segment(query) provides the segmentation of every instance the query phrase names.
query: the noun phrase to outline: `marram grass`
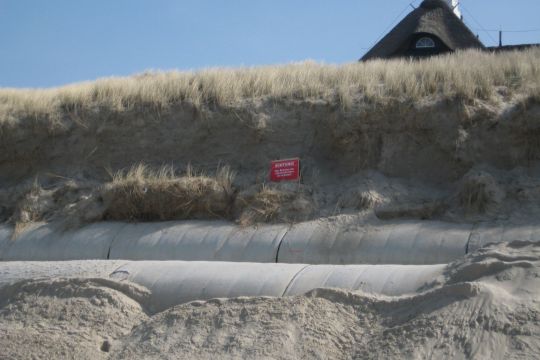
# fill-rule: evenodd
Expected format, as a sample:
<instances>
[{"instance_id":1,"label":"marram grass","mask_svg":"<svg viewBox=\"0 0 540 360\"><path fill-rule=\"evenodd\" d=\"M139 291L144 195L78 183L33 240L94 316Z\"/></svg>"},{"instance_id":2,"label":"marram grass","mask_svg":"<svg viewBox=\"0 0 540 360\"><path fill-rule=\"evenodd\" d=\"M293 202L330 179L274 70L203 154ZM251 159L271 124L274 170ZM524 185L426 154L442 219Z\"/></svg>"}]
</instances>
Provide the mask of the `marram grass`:
<instances>
[{"instance_id":1,"label":"marram grass","mask_svg":"<svg viewBox=\"0 0 540 360\"><path fill-rule=\"evenodd\" d=\"M417 61L405 59L382 60L342 65L327 65L310 62L285 65L229 69L211 69L194 72L149 72L128 77L113 77L48 89L0 89L0 125L14 125L22 119L53 119L60 114L72 111L106 109L119 112L127 111L143 105L163 109L175 104L188 102L198 107L205 104L213 104L223 106L235 106L246 100L258 98L311 100L320 99L337 102L346 107L359 97L369 102L384 102L390 99L415 100L435 95L468 99L490 99L499 87L505 87L507 92L540 98L540 48L526 51L495 54L475 51L469 51Z\"/></svg>"}]
</instances>

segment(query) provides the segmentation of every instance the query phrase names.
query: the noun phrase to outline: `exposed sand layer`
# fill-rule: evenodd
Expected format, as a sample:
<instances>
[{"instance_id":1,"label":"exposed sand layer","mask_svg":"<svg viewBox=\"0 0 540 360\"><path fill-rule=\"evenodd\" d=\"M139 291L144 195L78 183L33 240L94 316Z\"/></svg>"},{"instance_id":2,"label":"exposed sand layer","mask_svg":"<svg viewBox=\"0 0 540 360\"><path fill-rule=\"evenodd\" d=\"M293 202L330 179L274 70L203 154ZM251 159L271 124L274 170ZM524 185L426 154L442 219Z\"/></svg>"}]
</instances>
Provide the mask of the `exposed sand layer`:
<instances>
[{"instance_id":1,"label":"exposed sand layer","mask_svg":"<svg viewBox=\"0 0 540 360\"><path fill-rule=\"evenodd\" d=\"M528 242L515 242L508 244L491 245L449 265L439 280L412 296L393 297L328 289L314 290L303 296L280 298L251 298L219 299L190 303L174 307L157 314L147 314L138 301L143 302L144 290L125 283L95 279L54 279L18 282L0 289L0 346L3 358L106 358L121 359L144 358L275 358L282 359L305 358L403 358L502 359L539 358L540 351L540 245Z\"/></svg>"},{"instance_id":2,"label":"exposed sand layer","mask_svg":"<svg viewBox=\"0 0 540 360\"><path fill-rule=\"evenodd\" d=\"M0 134L0 222L62 221L72 225L109 219L133 221L225 218L243 223L264 222L296 222L344 213L369 215L381 219L428 219L461 222L506 219L523 222L539 215L540 186L539 101L519 93L507 97L502 89L488 100L469 101L433 96L415 102L391 98L385 106L368 104L359 96L346 111L330 101L258 98L228 106L210 106L197 110L187 103L174 104L158 114L140 109L115 113L105 110L83 111L80 115L82 123L73 121L71 112L64 114L62 126L52 131L44 119L37 121L21 120L9 136ZM268 169L270 160L300 157L302 178L300 183L268 184ZM111 185L111 175L141 163L155 170L166 164L175 168L161 178L150 171L134 171L140 178ZM209 177L187 177L189 168L205 172ZM237 176L232 181L220 171L224 166Z\"/></svg>"}]
</instances>

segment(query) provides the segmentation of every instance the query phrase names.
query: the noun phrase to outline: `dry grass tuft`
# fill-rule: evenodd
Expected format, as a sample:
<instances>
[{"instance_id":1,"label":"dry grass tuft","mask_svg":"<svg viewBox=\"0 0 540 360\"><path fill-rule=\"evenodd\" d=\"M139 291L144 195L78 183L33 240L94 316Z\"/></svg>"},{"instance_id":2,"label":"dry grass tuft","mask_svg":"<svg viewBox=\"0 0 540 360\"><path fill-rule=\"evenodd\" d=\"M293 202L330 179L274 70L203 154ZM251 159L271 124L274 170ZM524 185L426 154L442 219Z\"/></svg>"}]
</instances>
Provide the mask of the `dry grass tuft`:
<instances>
[{"instance_id":1,"label":"dry grass tuft","mask_svg":"<svg viewBox=\"0 0 540 360\"><path fill-rule=\"evenodd\" d=\"M161 220L226 218L230 216L234 193L232 186L233 174L228 167L221 167L214 178L200 174L196 174L190 169L182 176L177 176L173 168L169 166L164 166L157 170L153 170L142 164L133 167L128 172L120 172L114 175L112 182L104 186L102 196L106 209L104 217L111 220L144 220L148 221Z\"/></svg>"},{"instance_id":2,"label":"dry grass tuft","mask_svg":"<svg viewBox=\"0 0 540 360\"><path fill-rule=\"evenodd\" d=\"M486 186L484 183L474 182L470 182L465 184L460 195L460 205L464 207L467 212L481 213L485 212L488 206L489 202L489 196L486 190Z\"/></svg>"},{"instance_id":3,"label":"dry grass tuft","mask_svg":"<svg viewBox=\"0 0 540 360\"><path fill-rule=\"evenodd\" d=\"M111 181L104 184L80 182L69 180L46 190L36 181L18 190L9 200L5 211L10 213L10 220L15 226L17 235L33 223L43 221L57 221L65 229L75 228L88 223L105 220L128 221L162 221L196 219L221 219L236 220L243 225L250 225L258 223L305 221L315 213L316 207L308 190L304 185L290 183L253 186L239 193L233 186L234 174L228 166L220 167L213 176L194 172L189 166L183 174L178 174L171 165L154 169L140 163L125 171L120 171L112 175Z\"/></svg>"},{"instance_id":4,"label":"dry grass tuft","mask_svg":"<svg viewBox=\"0 0 540 360\"><path fill-rule=\"evenodd\" d=\"M458 200L460 205L464 208L467 213L472 214L476 213L481 214L496 206L502 202L505 196L504 191L499 187L495 178L488 173L481 171L472 171L464 176L460 190L458 194Z\"/></svg>"},{"instance_id":5,"label":"dry grass tuft","mask_svg":"<svg viewBox=\"0 0 540 360\"><path fill-rule=\"evenodd\" d=\"M22 190L20 196L17 196L15 207L10 222L14 223L14 231L12 237L15 238L33 223L42 221L50 210L52 206L51 192L43 189L36 178L31 185Z\"/></svg>"},{"instance_id":6,"label":"dry grass tuft","mask_svg":"<svg viewBox=\"0 0 540 360\"><path fill-rule=\"evenodd\" d=\"M475 51L469 51L417 61L404 59L382 60L336 66L308 62L279 66L272 66L235 69L212 69L195 72L151 72L124 78L108 78L51 89L0 89L0 132L18 125L20 121L48 123L50 129L61 125L67 115L87 111L93 112L105 110L119 112L146 107L160 112L176 104L188 103L198 107L207 104L214 104L222 106L234 106L247 99L266 98L279 100L284 99L296 99L300 100L323 99L349 109L358 98L367 103L386 103L393 99L417 101L421 98L437 95L467 99L490 99L500 87L506 88L508 94L517 93L536 99L540 99L540 48L525 51L494 54ZM76 121L77 116L71 116L71 121Z\"/></svg>"},{"instance_id":7,"label":"dry grass tuft","mask_svg":"<svg viewBox=\"0 0 540 360\"><path fill-rule=\"evenodd\" d=\"M296 184L276 184L272 186L263 184L239 193L236 199L235 205L237 216L237 221L240 225L245 226L252 225L258 223L285 222L293 222L306 220L312 215L315 210L315 205L306 192ZM290 188L290 185L295 188Z\"/></svg>"}]
</instances>

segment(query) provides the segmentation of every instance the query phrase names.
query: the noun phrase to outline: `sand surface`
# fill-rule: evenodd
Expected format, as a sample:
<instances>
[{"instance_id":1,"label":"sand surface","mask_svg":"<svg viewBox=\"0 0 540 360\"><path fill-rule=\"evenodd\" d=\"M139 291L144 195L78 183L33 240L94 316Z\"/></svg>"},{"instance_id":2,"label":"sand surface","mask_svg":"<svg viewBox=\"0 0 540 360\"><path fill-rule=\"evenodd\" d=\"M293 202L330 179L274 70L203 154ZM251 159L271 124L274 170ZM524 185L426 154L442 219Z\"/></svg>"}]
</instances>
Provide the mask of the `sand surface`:
<instances>
[{"instance_id":1,"label":"sand surface","mask_svg":"<svg viewBox=\"0 0 540 360\"><path fill-rule=\"evenodd\" d=\"M277 102L261 99L229 108L217 108L198 113L186 105L176 106L164 112L158 122L151 114L135 111L118 114L94 112L84 114L87 125L67 124L53 137L40 121L19 128L0 142L0 222L62 221L69 226L111 218L110 205L101 188L110 182L112 174L142 163L155 170L164 165L173 165L178 176L185 175L188 163L197 171L214 176L218 167L226 165L236 174L233 181L235 210L230 215L230 220L241 221L244 201L260 210L265 207L249 200L267 186L285 198L263 221L285 222L324 218L340 214L358 214L383 220L402 219L427 219L466 223L507 220L513 222L530 223L538 219L540 192L540 147L538 137L540 107L535 99L526 104L521 97L507 98L501 95L488 102L479 100L469 105L458 100L428 99L414 104L396 101L384 106L369 107L358 98L351 110L344 111L323 101L290 101ZM267 184L269 161L298 156L301 160L301 184ZM161 220L182 220L194 214L164 217L146 213L146 218L112 218L116 220L145 221L152 215ZM216 219L215 208L195 218Z\"/></svg>"},{"instance_id":2,"label":"sand surface","mask_svg":"<svg viewBox=\"0 0 540 360\"><path fill-rule=\"evenodd\" d=\"M56 278L16 281L0 288L0 358L46 359L51 358L97 359L170 358L252 358L293 359L297 358L344 359L354 358L511 359L540 357L540 243L515 242L510 244L491 245L449 265L437 281L416 294L402 297L388 297L364 293L352 293L336 289L318 289L301 296L282 298L243 298L202 301L177 306L156 314L150 314L144 307L145 290L127 283L120 283L101 277Z\"/></svg>"}]
</instances>

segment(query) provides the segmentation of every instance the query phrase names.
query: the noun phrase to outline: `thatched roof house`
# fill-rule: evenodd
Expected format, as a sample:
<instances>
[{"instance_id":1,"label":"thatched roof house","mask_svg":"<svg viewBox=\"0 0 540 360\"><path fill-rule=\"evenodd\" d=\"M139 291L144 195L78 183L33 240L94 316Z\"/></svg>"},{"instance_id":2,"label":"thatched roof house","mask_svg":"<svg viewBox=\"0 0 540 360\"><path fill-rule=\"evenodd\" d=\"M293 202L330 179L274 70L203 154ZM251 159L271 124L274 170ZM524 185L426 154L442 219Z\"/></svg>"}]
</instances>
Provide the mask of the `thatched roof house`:
<instances>
[{"instance_id":1,"label":"thatched roof house","mask_svg":"<svg viewBox=\"0 0 540 360\"><path fill-rule=\"evenodd\" d=\"M378 58L407 57L425 57L455 51L459 49L467 49L471 48L484 49L484 45L479 40L456 14L445 0L426 0L407 16L392 30L368 52L363 56L362 61Z\"/></svg>"}]
</instances>

